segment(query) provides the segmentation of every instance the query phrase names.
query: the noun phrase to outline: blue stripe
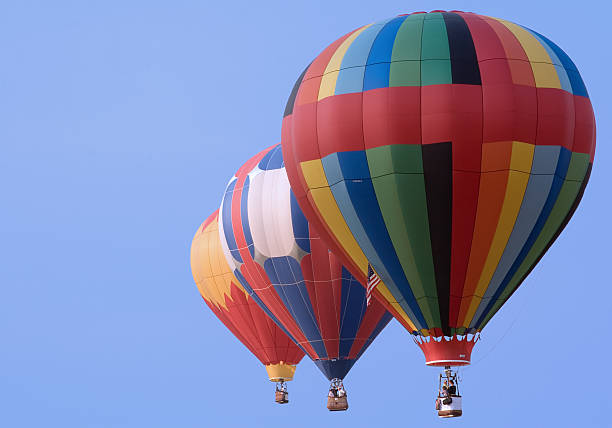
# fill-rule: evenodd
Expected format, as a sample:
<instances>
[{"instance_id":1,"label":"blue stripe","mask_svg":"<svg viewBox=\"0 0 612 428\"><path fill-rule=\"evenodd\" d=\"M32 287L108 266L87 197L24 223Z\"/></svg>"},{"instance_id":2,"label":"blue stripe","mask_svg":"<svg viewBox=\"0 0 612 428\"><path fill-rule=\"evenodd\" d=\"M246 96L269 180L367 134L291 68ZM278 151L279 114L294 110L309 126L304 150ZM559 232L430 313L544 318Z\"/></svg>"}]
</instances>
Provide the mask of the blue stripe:
<instances>
[{"instance_id":1,"label":"blue stripe","mask_svg":"<svg viewBox=\"0 0 612 428\"><path fill-rule=\"evenodd\" d=\"M341 70L336 83L334 95L346 94L351 93L357 93L362 92L363 88L364 75L365 71L365 66L360 66L362 67L357 67Z\"/></svg>"},{"instance_id":2,"label":"blue stripe","mask_svg":"<svg viewBox=\"0 0 612 428\"><path fill-rule=\"evenodd\" d=\"M545 42L539 34L525 27L522 27L527 31L532 34L545 49L549 55L556 70L561 84L562 89L568 92L573 93L572 86L568 75L561 60L551 46Z\"/></svg>"},{"instance_id":3,"label":"blue stripe","mask_svg":"<svg viewBox=\"0 0 612 428\"><path fill-rule=\"evenodd\" d=\"M264 171L278 169L283 167L283 163L281 146L282 145L278 144L268 151L268 152L261 160L258 165L259 169Z\"/></svg>"},{"instance_id":4,"label":"blue stripe","mask_svg":"<svg viewBox=\"0 0 612 428\"><path fill-rule=\"evenodd\" d=\"M556 44L544 36L532 30L530 30L544 41L556 55L559 59L563 67L566 71L572 87L572 91L574 95L589 97L586 87L577 68L569 56Z\"/></svg>"},{"instance_id":5,"label":"blue stripe","mask_svg":"<svg viewBox=\"0 0 612 428\"><path fill-rule=\"evenodd\" d=\"M249 250L251 257L254 257L254 245L250 228L248 214L248 195L250 183L250 177L246 176L241 195L241 205L240 209L241 211L240 215L241 223L243 231L247 246Z\"/></svg>"},{"instance_id":6,"label":"blue stripe","mask_svg":"<svg viewBox=\"0 0 612 428\"><path fill-rule=\"evenodd\" d=\"M342 266L341 304L339 357L344 358L348 357L355 338L363 320L366 310L366 289Z\"/></svg>"},{"instance_id":7,"label":"blue stripe","mask_svg":"<svg viewBox=\"0 0 612 428\"><path fill-rule=\"evenodd\" d=\"M506 288L533 246L541 232L556 202L563 184L569 165L571 157L571 152L565 148L561 148L553 182L549 194L536 223L525 244L499 288L489 301L486 307L481 313L476 322L472 322L470 326L476 328L481 325L493 306L495 302Z\"/></svg>"},{"instance_id":8,"label":"blue stripe","mask_svg":"<svg viewBox=\"0 0 612 428\"><path fill-rule=\"evenodd\" d=\"M398 17L390 21L380 32L377 36L373 44L368 57L367 62L364 79L363 89L364 91L372 89L387 87L389 86L390 65L395 38L400 27L405 20L406 16Z\"/></svg>"},{"instance_id":9,"label":"blue stripe","mask_svg":"<svg viewBox=\"0 0 612 428\"><path fill-rule=\"evenodd\" d=\"M498 264L475 314L475 318L478 318L502 284L509 270L519 255L535 226L547 199L542 196L549 194L553 184L558 163L560 159L561 146L549 146L535 145L534 152L530 174L519 212L502 256Z\"/></svg>"},{"instance_id":10,"label":"blue stripe","mask_svg":"<svg viewBox=\"0 0 612 428\"><path fill-rule=\"evenodd\" d=\"M365 66L367 62L373 44L376 38L388 22L392 21L394 19L389 19L372 25L361 32L349 46L342 60L341 65L340 77L342 75L342 71L347 68Z\"/></svg>"},{"instance_id":11,"label":"blue stripe","mask_svg":"<svg viewBox=\"0 0 612 428\"><path fill-rule=\"evenodd\" d=\"M319 358L327 358L327 354L318 325L316 321L300 265L297 260L291 257L285 256L283 257L276 257L267 259L264 263L264 269L267 275L283 303L302 332L317 354Z\"/></svg>"},{"instance_id":12,"label":"blue stripe","mask_svg":"<svg viewBox=\"0 0 612 428\"><path fill-rule=\"evenodd\" d=\"M398 303L407 314L415 323L418 329L426 328L427 324L417 302L399 261L384 222L369 174L365 151L335 153L322 158L322 163L326 176L334 178L342 177L344 180L330 186L331 190L341 212L350 230L372 265L382 280L396 298L399 296ZM368 225L367 230L362 225Z\"/></svg>"},{"instance_id":13,"label":"blue stripe","mask_svg":"<svg viewBox=\"0 0 612 428\"><path fill-rule=\"evenodd\" d=\"M234 190L237 180L238 179L234 177L227 186L223 199L221 208L222 216L223 229L226 243L233 258L240 263L244 263L239 252L234 233L231 218L231 203Z\"/></svg>"},{"instance_id":14,"label":"blue stripe","mask_svg":"<svg viewBox=\"0 0 612 428\"><path fill-rule=\"evenodd\" d=\"M334 95L363 92L364 78L365 68L370 52L372 45L378 34L390 20L387 20L370 26L358 35L348 48L342 60L335 88Z\"/></svg>"},{"instance_id":15,"label":"blue stripe","mask_svg":"<svg viewBox=\"0 0 612 428\"><path fill-rule=\"evenodd\" d=\"M390 62L395 39L398 31L401 25L405 20L407 16L400 16L402 17L397 17L388 22L378 34L371 48L367 61L367 65L385 62Z\"/></svg>"},{"instance_id":16,"label":"blue stripe","mask_svg":"<svg viewBox=\"0 0 612 428\"><path fill-rule=\"evenodd\" d=\"M290 203L292 226L295 240L297 244L304 252L309 253L311 252L310 245L309 224L297 202L294 193L290 189Z\"/></svg>"}]
</instances>

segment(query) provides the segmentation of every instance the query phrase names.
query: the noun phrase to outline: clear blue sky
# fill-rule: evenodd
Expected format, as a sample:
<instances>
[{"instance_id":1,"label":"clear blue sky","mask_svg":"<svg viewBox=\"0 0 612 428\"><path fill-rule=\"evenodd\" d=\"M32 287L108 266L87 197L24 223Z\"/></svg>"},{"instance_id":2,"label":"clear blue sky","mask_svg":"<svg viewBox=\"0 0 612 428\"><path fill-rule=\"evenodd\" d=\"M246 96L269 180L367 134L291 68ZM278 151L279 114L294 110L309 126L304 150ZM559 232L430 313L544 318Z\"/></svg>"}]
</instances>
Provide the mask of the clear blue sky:
<instances>
[{"instance_id":1,"label":"clear blue sky","mask_svg":"<svg viewBox=\"0 0 612 428\"><path fill-rule=\"evenodd\" d=\"M601 377L609 371L612 287L610 281L610 125L610 7L607 2L517 1L388 1L218 2L198 1L1 1L0 5L0 427L236 427L287 424L294 427L332 426L416 426L514 427L518 426L609 427L612 393ZM296 77L318 52L341 35L361 25L401 13L436 9L459 9L509 19L541 32L559 44L577 63L592 98L598 125L598 145L592 177L581 206L565 232L518 292L488 326L472 358L477 363L463 372L464 418L440 422L432 409L437 370L425 366L423 356L400 325L393 321L347 377L351 409L343 414L331 414L323 407L328 383L309 360L303 360L290 387L291 404L282 407L272 404L272 384L267 381L263 367L214 317L200 300L189 269L189 247L196 228L218 205L226 182L240 164L261 149L279 141L283 107Z\"/></svg>"}]
</instances>

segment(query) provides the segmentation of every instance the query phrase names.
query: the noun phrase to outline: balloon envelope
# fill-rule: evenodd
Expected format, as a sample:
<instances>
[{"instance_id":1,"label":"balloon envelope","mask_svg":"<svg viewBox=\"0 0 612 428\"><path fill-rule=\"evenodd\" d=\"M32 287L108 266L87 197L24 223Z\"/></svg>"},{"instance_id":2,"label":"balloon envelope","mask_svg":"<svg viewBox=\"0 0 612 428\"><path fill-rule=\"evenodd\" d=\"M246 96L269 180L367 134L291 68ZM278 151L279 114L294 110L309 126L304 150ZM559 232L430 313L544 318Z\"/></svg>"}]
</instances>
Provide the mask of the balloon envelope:
<instances>
[{"instance_id":1,"label":"balloon envelope","mask_svg":"<svg viewBox=\"0 0 612 428\"><path fill-rule=\"evenodd\" d=\"M332 43L301 74L290 96L283 121L282 144L289 180L304 214L343 262L360 281L366 279L369 262L382 280L375 294L407 329L417 335L436 336L479 332L525 278L566 225L578 205L590 174L595 146L595 124L590 100L577 68L561 48L537 32L504 20L463 12L434 12L399 16L359 28Z\"/></svg>"},{"instance_id":2,"label":"balloon envelope","mask_svg":"<svg viewBox=\"0 0 612 428\"><path fill-rule=\"evenodd\" d=\"M191 250L191 266L194 279L203 299L207 305L222 322L266 367L270 381L291 380L296 366L305 354L272 320L245 291L228 266L220 244L218 226L218 210L200 226L193 239Z\"/></svg>"},{"instance_id":3,"label":"balloon envelope","mask_svg":"<svg viewBox=\"0 0 612 428\"><path fill-rule=\"evenodd\" d=\"M343 378L369 345L390 320L391 316L378 301L373 300L367 305L366 290L344 267L305 219L291 191L284 167L280 144L259 153L246 163L229 182L221 207L221 235L228 262L233 268L236 276L259 297L261 303L266 306L313 360L328 379Z\"/></svg>"}]
</instances>

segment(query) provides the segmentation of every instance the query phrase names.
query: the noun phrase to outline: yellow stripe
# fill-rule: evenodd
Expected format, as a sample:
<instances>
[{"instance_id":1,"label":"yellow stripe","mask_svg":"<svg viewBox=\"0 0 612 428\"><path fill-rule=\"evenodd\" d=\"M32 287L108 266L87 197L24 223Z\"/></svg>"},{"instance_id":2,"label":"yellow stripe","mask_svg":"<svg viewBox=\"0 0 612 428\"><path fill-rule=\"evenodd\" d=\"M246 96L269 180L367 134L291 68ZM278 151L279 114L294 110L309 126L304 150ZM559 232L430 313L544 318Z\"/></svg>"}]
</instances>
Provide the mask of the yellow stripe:
<instances>
[{"instance_id":1,"label":"yellow stripe","mask_svg":"<svg viewBox=\"0 0 612 428\"><path fill-rule=\"evenodd\" d=\"M515 36L523 48L530 62L536 83L536 87L551 88L561 88L561 83L556 69L550 56L542 44L529 32L523 28L511 22L498 18L494 18L508 28Z\"/></svg>"},{"instance_id":2,"label":"yellow stripe","mask_svg":"<svg viewBox=\"0 0 612 428\"><path fill-rule=\"evenodd\" d=\"M348 255L366 277L368 272L368 261L358 245L338 207L330 188L320 159L310 160L300 164L304 178L315 206L320 216L329 227L340 246L346 251ZM382 281L375 287L387 302L392 306L411 329L411 331L417 331L416 327Z\"/></svg>"},{"instance_id":3,"label":"yellow stripe","mask_svg":"<svg viewBox=\"0 0 612 428\"><path fill-rule=\"evenodd\" d=\"M389 291L385 284L381 281L376 287L382 296L393 308L400 316L405 323L410 327L410 331L413 332L417 330L416 327L399 304Z\"/></svg>"},{"instance_id":4,"label":"yellow stripe","mask_svg":"<svg viewBox=\"0 0 612 428\"><path fill-rule=\"evenodd\" d=\"M464 320L460 325L466 326L470 325L471 321L497 267L512 231L522 203L526 187L529 179L534 150L534 145L518 142L513 142L512 152L507 186L500 216L487 258L479 279L477 286Z\"/></svg>"},{"instance_id":5,"label":"yellow stripe","mask_svg":"<svg viewBox=\"0 0 612 428\"><path fill-rule=\"evenodd\" d=\"M231 289L232 283L242 291L248 299L248 294L233 274L224 256L219 237L218 222L215 218L203 231L198 230L192 242L191 255L191 261L192 273L198 289L203 297L210 303L227 310L226 297L231 299Z\"/></svg>"},{"instance_id":6,"label":"yellow stripe","mask_svg":"<svg viewBox=\"0 0 612 428\"><path fill-rule=\"evenodd\" d=\"M314 160L301 162L301 166L302 172L307 183L309 189L319 188L326 187L330 187L326 177L322 163L320 159L316 159Z\"/></svg>"},{"instance_id":7,"label":"yellow stripe","mask_svg":"<svg viewBox=\"0 0 612 428\"><path fill-rule=\"evenodd\" d=\"M343 58L352 42L367 28L373 24L369 24L356 31L347 38L338 48L332 56L328 64L327 65L322 78L318 96L318 100L334 95L336 83Z\"/></svg>"},{"instance_id":8,"label":"yellow stripe","mask_svg":"<svg viewBox=\"0 0 612 428\"><path fill-rule=\"evenodd\" d=\"M534 146L533 144L515 141L512 142L512 147L510 165L511 170L519 171L527 173L531 172L532 163L534 154Z\"/></svg>"},{"instance_id":9,"label":"yellow stripe","mask_svg":"<svg viewBox=\"0 0 612 428\"><path fill-rule=\"evenodd\" d=\"M341 213L329 186L320 159L308 161L300 163L302 172L314 204L319 215L332 232L338 243L366 277L368 262L349 229Z\"/></svg>"}]
</instances>

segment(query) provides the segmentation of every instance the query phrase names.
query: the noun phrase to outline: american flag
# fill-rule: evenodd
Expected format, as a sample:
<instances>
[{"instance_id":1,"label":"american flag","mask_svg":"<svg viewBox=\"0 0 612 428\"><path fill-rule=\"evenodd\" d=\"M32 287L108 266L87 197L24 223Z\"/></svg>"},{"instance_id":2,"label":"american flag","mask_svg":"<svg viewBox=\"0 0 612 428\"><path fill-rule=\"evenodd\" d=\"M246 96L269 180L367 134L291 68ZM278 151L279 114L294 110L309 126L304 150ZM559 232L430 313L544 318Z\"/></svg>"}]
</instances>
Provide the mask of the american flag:
<instances>
[{"instance_id":1,"label":"american flag","mask_svg":"<svg viewBox=\"0 0 612 428\"><path fill-rule=\"evenodd\" d=\"M367 291L366 295L367 299L367 306L371 305L370 304L371 298L371 294L374 289L381 281L377 274L374 271L371 266L371 265L368 264L368 276Z\"/></svg>"}]
</instances>

